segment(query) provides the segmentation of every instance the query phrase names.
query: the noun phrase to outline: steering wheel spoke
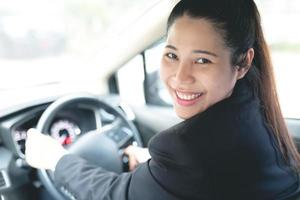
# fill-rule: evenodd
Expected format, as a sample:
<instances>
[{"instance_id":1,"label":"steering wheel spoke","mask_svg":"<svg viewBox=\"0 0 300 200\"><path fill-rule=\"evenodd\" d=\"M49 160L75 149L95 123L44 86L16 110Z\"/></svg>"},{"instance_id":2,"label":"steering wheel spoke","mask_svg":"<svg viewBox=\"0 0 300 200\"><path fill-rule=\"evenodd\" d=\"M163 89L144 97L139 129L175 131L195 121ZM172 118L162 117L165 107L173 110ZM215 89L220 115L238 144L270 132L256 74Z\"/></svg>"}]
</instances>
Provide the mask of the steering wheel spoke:
<instances>
[{"instance_id":1,"label":"steering wheel spoke","mask_svg":"<svg viewBox=\"0 0 300 200\"><path fill-rule=\"evenodd\" d=\"M102 132L105 134L116 143L119 149L123 148L129 145L131 141L134 141L134 136L132 131L124 124L120 118L117 118L114 122L110 124L105 126L102 128Z\"/></svg>"}]
</instances>

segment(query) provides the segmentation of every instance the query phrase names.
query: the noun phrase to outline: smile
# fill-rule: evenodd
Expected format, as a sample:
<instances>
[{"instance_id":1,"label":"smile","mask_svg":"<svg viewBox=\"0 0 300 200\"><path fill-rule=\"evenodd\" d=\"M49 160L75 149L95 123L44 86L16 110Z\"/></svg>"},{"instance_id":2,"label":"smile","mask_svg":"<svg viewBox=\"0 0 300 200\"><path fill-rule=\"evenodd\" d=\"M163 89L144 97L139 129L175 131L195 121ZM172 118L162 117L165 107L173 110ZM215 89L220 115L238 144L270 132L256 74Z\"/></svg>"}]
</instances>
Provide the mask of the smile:
<instances>
[{"instance_id":1,"label":"smile","mask_svg":"<svg viewBox=\"0 0 300 200\"><path fill-rule=\"evenodd\" d=\"M203 99L199 97L202 97L204 93L185 93L177 91L175 91L176 97L176 101L179 105L184 106L191 106L195 104L201 99Z\"/></svg>"},{"instance_id":2,"label":"smile","mask_svg":"<svg viewBox=\"0 0 300 200\"><path fill-rule=\"evenodd\" d=\"M197 93L191 94L183 93L176 91L177 97L178 97L182 100L192 100L196 99L202 95L202 93Z\"/></svg>"}]
</instances>

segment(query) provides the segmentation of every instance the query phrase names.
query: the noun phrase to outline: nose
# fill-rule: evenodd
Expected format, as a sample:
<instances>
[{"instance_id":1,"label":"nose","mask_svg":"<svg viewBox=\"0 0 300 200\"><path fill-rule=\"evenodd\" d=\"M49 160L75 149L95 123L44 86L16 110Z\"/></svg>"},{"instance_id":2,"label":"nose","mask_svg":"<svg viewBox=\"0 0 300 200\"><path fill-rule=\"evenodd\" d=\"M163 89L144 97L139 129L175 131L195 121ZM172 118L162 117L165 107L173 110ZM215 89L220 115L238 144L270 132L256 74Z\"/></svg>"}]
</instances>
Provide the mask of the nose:
<instances>
[{"instance_id":1,"label":"nose","mask_svg":"<svg viewBox=\"0 0 300 200\"><path fill-rule=\"evenodd\" d=\"M178 84L189 84L193 83L195 79L194 78L193 74L192 67L189 63L185 62L180 62L179 66L178 67L176 72L175 79Z\"/></svg>"}]
</instances>

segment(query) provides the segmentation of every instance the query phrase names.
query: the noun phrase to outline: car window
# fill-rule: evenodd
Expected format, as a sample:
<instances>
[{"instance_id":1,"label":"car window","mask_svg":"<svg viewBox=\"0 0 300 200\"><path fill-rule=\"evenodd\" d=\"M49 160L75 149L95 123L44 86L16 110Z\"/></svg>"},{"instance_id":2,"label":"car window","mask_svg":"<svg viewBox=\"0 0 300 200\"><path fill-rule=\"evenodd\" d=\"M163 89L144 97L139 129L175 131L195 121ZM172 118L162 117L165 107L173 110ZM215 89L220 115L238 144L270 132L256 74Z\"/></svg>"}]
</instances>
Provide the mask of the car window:
<instances>
[{"instance_id":1,"label":"car window","mask_svg":"<svg viewBox=\"0 0 300 200\"><path fill-rule=\"evenodd\" d=\"M147 102L150 104L157 105L166 106L170 106L172 105L172 101L170 96L163 83L160 78L159 71L160 64L163 50L165 46L165 38L163 38L149 48L145 50L144 54L145 56L146 77L147 85L146 89L149 93Z\"/></svg>"},{"instance_id":2,"label":"car window","mask_svg":"<svg viewBox=\"0 0 300 200\"><path fill-rule=\"evenodd\" d=\"M284 116L290 118L300 118L300 108L299 104L300 100L300 95L297 91L299 90L300 82L299 76L300 74L300 64L299 60L300 52L300 26L297 26L300 18L300 1L296 0L291 0L287 1L281 0L257 0L258 7L261 11L262 23L267 42L270 47L273 64L279 97L280 102L283 113Z\"/></svg>"},{"instance_id":3,"label":"car window","mask_svg":"<svg viewBox=\"0 0 300 200\"><path fill-rule=\"evenodd\" d=\"M141 105L145 104L145 99L144 90L143 86L145 78L144 77L144 63L142 54L139 54L132 59L128 62L119 70L118 71L116 75L117 75L118 88L120 95L124 101L128 102L129 103L137 105Z\"/></svg>"}]
</instances>

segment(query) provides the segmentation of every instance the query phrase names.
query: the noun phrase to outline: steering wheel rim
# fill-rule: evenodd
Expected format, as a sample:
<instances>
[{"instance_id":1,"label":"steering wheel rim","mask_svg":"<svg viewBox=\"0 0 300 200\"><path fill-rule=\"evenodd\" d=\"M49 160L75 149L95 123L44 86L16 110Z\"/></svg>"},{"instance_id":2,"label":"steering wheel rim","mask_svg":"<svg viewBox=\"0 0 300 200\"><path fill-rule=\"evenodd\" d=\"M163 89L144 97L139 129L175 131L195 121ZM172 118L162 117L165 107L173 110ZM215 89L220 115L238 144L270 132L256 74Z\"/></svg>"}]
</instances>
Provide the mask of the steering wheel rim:
<instances>
[{"instance_id":1,"label":"steering wheel rim","mask_svg":"<svg viewBox=\"0 0 300 200\"><path fill-rule=\"evenodd\" d=\"M58 112L64 108L71 104L82 103L92 105L100 109L108 110L115 116L119 117L132 132L133 139L137 144L138 146L142 146L142 141L138 132L136 128L132 122L126 119L123 113L101 100L96 96L89 94L76 94L74 95L70 95L64 96L58 99L48 106L41 116L37 124L36 128L40 133L47 134L49 128L52 121ZM55 199L60 200L66 200L60 191L55 186L49 174L48 170L42 169L37 169L38 175L42 183L46 189Z\"/></svg>"}]
</instances>

